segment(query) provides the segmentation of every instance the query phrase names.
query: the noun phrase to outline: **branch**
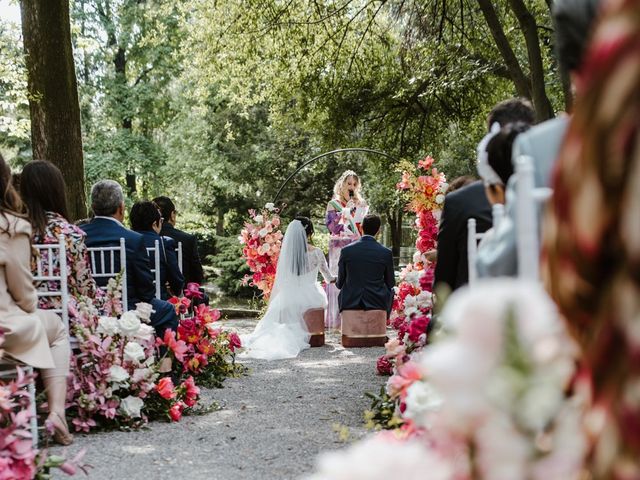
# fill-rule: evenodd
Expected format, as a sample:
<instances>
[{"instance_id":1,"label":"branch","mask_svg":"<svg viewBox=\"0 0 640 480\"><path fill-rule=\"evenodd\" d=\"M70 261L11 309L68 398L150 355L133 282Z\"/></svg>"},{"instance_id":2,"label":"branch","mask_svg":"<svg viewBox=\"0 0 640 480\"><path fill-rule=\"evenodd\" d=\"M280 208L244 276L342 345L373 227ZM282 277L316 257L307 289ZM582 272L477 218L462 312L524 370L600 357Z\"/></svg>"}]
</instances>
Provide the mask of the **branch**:
<instances>
[{"instance_id":1,"label":"branch","mask_svg":"<svg viewBox=\"0 0 640 480\"><path fill-rule=\"evenodd\" d=\"M518 95L529 98L531 97L530 84L529 80L524 73L508 40L495 10L491 1L487 0L477 0L486 22L495 41L496 45L502 56L509 71L511 79L516 88Z\"/></svg>"}]
</instances>

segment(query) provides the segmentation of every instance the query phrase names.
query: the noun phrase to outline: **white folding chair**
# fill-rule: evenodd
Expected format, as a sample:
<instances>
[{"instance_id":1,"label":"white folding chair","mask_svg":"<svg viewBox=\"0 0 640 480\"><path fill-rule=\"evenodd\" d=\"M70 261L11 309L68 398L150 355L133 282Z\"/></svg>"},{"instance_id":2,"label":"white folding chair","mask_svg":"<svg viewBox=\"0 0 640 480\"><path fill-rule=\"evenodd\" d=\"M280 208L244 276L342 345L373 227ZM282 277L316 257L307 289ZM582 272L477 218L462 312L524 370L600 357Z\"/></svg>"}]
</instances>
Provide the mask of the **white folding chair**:
<instances>
[{"instance_id":1,"label":"white folding chair","mask_svg":"<svg viewBox=\"0 0 640 480\"><path fill-rule=\"evenodd\" d=\"M538 233L539 229L539 222L537 213L539 206L550 198L552 194L552 189L544 187L535 188L533 159L529 156L522 156L516 158L516 173L517 177L516 192L516 208L517 218L516 222L518 271L518 278L537 281L539 277L539 264L540 250Z\"/></svg>"},{"instance_id":2,"label":"white folding chair","mask_svg":"<svg viewBox=\"0 0 640 480\"><path fill-rule=\"evenodd\" d=\"M478 246L478 242L484 237L485 233L477 233L476 228L476 218L469 218L467 224L468 228L467 233L468 268L468 275L469 285L472 286L476 283L478 277L478 273L476 265Z\"/></svg>"},{"instance_id":3,"label":"white folding chair","mask_svg":"<svg viewBox=\"0 0 640 480\"><path fill-rule=\"evenodd\" d=\"M97 279L102 278L111 278L116 277L122 271L122 297L123 311L128 311L127 288L126 253L125 241L124 238L120 238L119 245L115 246L93 247L88 248L90 259L90 265L93 277ZM119 262L120 270L116 270L116 266L115 259L119 257Z\"/></svg>"},{"instance_id":4,"label":"white folding chair","mask_svg":"<svg viewBox=\"0 0 640 480\"><path fill-rule=\"evenodd\" d=\"M178 242L178 246L177 246L176 250L178 261L178 266L181 273L183 273L183 255L182 242Z\"/></svg>"},{"instance_id":5,"label":"white folding chair","mask_svg":"<svg viewBox=\"0 0 640 480\"><path fill-rule=\"evenodd\" d=\"M36 272L33 276L34 284L41 286L46 285L46 290L37 289L37 294L38 298L45 298L60 297L60 308L50 309L54 312L60 315L67 331L69 334L69 316L68 305L69 301L68 280L68 269L64 236L58 235L58 243L54 244L37 244L32 247L37 251L36 266ZM54 272L57 266L60 273L56 275ZM57 285L52 288L52 284Z\"/></svg>"},{"instance_id":6,"label":"white folding chair","mask_svg":"<svg viewBox=\"0 0 640 480\"><path fill-rule=\"evenodd\" d=\"M155 295L157 299L161 299L161 284L160 275L161 271L160 266L160 251L159 240L155 240L154 247L150 247L146 249L147 253L149 257L154 259L154 265L151 271L154 276L154 281L156 293Z\"/></svg>"},{"instance_id":7,"label":"white folding chair","mask_svg":"<svg viewBox=\"0 0 640 480\"><path fill-rule=\"evenodd\" d=\"M496 231L505 215L505 206L502 204L494 204L492 207L492 215L493 223L492 228Z\"/></svg>"},{"instance_id":8,"label":"white folding chair","mask_svg":"<svg viewBox=\"0 0 640 480\"><path fill-rule=\"evenodd\" d=\"M21 368L25 374L31 376L31 381L28 383L27 388L29 398L30 426L33 446L37 449L38 443L38 430L36 404L36 395L34 371L33 367L21 363L8 358L0 358L0 378L8 380L15 379L18 377L17 367Z\"/></svg>"}]
</instances>

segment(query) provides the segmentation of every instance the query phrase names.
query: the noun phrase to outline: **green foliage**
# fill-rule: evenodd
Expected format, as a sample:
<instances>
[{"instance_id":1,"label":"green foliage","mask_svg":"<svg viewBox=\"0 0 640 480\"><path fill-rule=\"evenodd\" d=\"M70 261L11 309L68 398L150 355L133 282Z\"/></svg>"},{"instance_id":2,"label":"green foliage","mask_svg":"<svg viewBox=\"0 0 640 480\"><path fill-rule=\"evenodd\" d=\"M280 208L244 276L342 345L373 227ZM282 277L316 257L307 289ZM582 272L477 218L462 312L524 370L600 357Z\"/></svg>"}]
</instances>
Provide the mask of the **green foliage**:
<instances>
[{"instance_id":1,"label":"green foliage","mask_svg":"<svg viewBox=\"0 0 640 480\"><path fill-rule=\"evenodd\" d=\"M217 254L211 257L207 258L207 262L211 264L220 271L219 276L215 279L215 283L225 294L237 297L246 298L251 298L257 295L258 291L254 287L244 286L242 282L243 278L251 273L242 256L242 247L239 243L237 237L216 237Z\"/></svg>"},{"instance_id":2,"label":"green foliage","mask_svg":"<svg viewBox=\"0 0 640 480\"><path fill-rule=\"evenodd\" d=\"M401 426L403 422L396 414L396 401L390 398L386 391L384 386L382 386L378 395L367 392L364 394L372 400L371 406L369 410L365 411L365 420L367 428L378 430L382 429L389 430L395 429Z\"/></svg>"}]
</instances>

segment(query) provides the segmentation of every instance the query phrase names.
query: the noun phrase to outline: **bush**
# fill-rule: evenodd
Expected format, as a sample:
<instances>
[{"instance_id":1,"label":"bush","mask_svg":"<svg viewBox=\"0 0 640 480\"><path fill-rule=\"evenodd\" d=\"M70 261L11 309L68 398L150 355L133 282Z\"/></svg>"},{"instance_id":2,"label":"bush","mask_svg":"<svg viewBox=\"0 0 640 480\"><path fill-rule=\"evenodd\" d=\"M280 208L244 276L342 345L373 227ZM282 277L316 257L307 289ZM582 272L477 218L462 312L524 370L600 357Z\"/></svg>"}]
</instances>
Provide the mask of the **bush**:
<instances>
[{"instance_id":1,"label":"bush","mask_svg":"<svg viewBox=\"0 0 640 480\"><path fill-rule=\"evenodd\" d=\"M251 298L255 296L259 293L255 287L243 286L242 281L245 276L251 273L242 255L242 246L238 241L238 237L224 237L214 236L216 249L216 253L207 257L207 262L213 266L219 273L214 282L222 291L226 295L243 298Z\"/></svg>"}]
</instances>

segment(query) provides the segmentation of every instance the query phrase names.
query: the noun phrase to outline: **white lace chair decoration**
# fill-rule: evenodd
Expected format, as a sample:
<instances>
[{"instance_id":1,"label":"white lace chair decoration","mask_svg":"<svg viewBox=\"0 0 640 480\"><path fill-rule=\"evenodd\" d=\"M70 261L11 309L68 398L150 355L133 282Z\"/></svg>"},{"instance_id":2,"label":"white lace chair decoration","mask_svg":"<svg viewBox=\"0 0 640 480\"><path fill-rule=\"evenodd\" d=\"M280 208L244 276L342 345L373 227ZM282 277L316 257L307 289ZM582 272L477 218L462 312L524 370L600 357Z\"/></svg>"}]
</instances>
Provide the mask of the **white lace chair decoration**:
<instances>
[{"instance_id":1,"label":"white lace chair decoration","mask_svg":"<svg viewBox=\"0 0 640 480\"><path fill-rule=\"evenodd\" d=\"M155 295L157 299L161 299L161 287L160 272L161 274L160 265L160 249L159 240L155 240L154 247L145 248L150 259L153 259L153 265L150 272L154 275Z\"/></svg>"},{"instance_id":2,"label":"white lace chair decoration","mask_svg":"<svg viewBox=\"0 0 640 480\"><path fill-rule=\"evenodd\" d=\"M118 246L88 247L90 259L90 266L92 275L95 279L106 278L113 278L122 272L122 299L123 311L128 311L127 290L126 251L125 242L124 238L121 238ZM116 258L119 258L119 265L120 269L116 269Z\"/></svg>"},{"instance_id":3,"label":"white lace chair decoration","mask_svg":"<svg viewBox=\"0 0 640 480\"><path fill-rule=\"evenodd\" d=\"M538 207L549 199L553 193L552 189L545 187L535 187L533 158L524 155L516 158L516 173L517 177L516 192L516 208L517 218L516 223L518 271L519 278L537 281L539 277L539 260L540 254L539 233Z\"/></svg>"},{"instance_id":4,"label":"white lace chair decoration","mask_svg":"<svg viewBox=\"0 0 640 480\"><path fill-rule=\"evenodd\" d=\"M178 244L176 250L178 262L178 266L181 273L183 273L183 255L182 242L178 242Z\"/></svg>"},{"instance_id":5,"label":"white lace chair decoration","mask_svg":"<svg viewBox=\"0 0 640 480\"><path fill-rule=\"evenodd\" d=\"M46 286L46 290L37 290L37 294L38 298L46 298L59 297L61 306L50 310L61 316L67 332L69 334L69 313L68 306L69 302L68 279L68 270L65 241L63 235L58 235L58 243L54 244L36 244L32 246L38 254L36 258L36 272L33 276L34 283ZM54 274L57 268L59 274Z\"/></svg>"}]
</instances>

